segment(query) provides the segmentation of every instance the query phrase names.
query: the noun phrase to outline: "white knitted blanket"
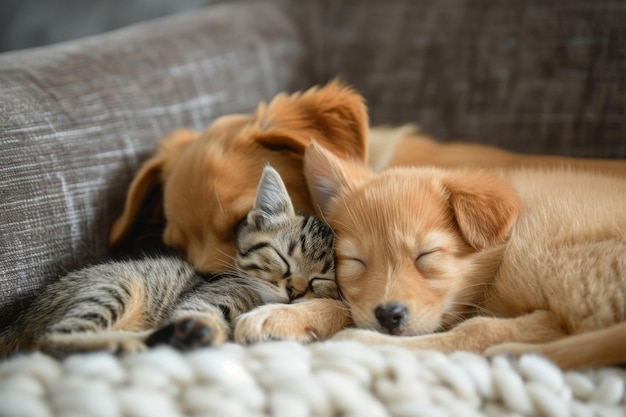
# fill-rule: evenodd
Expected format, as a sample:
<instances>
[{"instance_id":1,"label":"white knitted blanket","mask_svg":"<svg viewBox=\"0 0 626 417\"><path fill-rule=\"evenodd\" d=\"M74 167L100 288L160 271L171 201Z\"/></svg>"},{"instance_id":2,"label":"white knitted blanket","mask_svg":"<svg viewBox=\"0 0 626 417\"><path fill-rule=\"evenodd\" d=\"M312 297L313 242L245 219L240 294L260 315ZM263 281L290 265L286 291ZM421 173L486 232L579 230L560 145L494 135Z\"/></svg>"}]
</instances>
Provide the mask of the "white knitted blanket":
<instances>
[{"instance_id":1,"label":"white knitted blanket","mask_svg":"<svg viewBox=\"0 0 626 417\"><path fill-rule=\"evenodd\" d=\"M564 372L542 358L529 355L515 360L502 357L489 361L477 355L466 353L444 354L385 346L372 347L352 342L323 342L305 346L291 342L274 342L245 347L229 343L219 348L199 350L183 354L166 347L120 358L102 353L72 356L61 362L36 353L0 362L0 416L38 417L57 416L71 417L268 416L290 417L309 416L411 416L555 416L626 416L625 388L626 371L618 368L607 368L578 372Z\"/></svg>"}]
</instances>

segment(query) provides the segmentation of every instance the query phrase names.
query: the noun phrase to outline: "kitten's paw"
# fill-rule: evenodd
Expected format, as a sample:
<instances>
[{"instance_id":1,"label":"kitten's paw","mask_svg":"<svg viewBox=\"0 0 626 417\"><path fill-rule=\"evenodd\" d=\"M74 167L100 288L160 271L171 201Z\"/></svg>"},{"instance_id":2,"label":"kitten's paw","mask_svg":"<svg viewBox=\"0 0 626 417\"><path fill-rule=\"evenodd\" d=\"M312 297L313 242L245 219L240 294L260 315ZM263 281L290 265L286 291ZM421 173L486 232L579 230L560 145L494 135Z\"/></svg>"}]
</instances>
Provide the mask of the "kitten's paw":
<instances>
[{"instance_id":1,"label":"kitten's paw","mask_svg":"<svg viewBox=\"0 0 626 417\"><path fill-rule=\"evenodd\" d=\"M308 323L306 314L299 310L298 304L289 305L277 304L275 305L267 305L259 307L238 317L235 322L234 339L240 343L251 343L276 340L291 340L306 343L312 342L318 340L318 332Z\"/></svg>"},{"instance_id":2,"label":"kitten's paw","mask_svg":"<svg viewBox=\"0 0 626 417\"><path fill-rule=\"evenodd\" d=\"M209 346L215 346L223 343L227 337L226 331L220 326L210 322L195 318L184 318L164 326L152 333L146 340L146 345L151 347L160 344L167 344L180 350L184 350Z\"/></svg>"}]
</instances>

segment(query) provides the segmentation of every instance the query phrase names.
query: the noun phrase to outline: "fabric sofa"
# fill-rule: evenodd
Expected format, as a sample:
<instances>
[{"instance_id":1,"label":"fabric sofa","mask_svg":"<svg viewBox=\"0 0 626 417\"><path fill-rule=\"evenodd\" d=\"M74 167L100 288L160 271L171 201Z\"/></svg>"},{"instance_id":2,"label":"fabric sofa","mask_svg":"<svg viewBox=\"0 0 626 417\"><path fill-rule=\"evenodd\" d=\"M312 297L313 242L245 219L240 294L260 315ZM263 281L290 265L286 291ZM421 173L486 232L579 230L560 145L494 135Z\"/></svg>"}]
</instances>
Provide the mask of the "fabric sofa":
<instances>
[{"instance_id":1,"label":"fabric sofa","mask_svg":"<svg viewBox=\"0 0 626 417\"><path fill-rule=\"evenodd\" d=\"M181 126L202 130L220 115L247 111L281 91L296 91L338 76L356 87L366 98L373 124L414 122L442 141L459 140L492 144L520 152L615 158L626 156L626 55L623 51L626 15L618 1L602 0L591 3L549 1L388 0L279 0L271 1L228 1L193 12L139 24L90 38L0 55L0 328L7 326L31 301L41 287L66 271L108 256L107 237L112 222L120 212L127 186L139 165L152 151L161 136ZM611 406L623 405L623 393Z\"/></svg>"}]
</instances>

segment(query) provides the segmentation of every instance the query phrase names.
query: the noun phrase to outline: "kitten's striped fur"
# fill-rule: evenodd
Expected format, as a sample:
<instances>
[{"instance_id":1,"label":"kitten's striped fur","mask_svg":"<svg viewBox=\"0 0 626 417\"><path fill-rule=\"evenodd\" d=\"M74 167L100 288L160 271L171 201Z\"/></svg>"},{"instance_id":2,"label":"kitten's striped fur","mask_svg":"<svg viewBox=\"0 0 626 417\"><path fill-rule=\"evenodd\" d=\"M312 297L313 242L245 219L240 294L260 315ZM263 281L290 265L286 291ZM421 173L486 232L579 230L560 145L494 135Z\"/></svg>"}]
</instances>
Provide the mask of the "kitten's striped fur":
<instances>
[{"instance_id":1,"label":"kitten's striped fur","mask_svg":"<svg viewBox=\"0 0 626 417\"><path fill-rule=\"evenodd\" d=\"M233 276L226 276L208 281L196 273L190 264L176 257L165 257L104 263L70 273L48 287L11 329L0 338L0 354L4 355L14 350L35 348L56 356L61 356L73 352L103 350L124 352L144 349L146 340L149 344L165 342L182 347L215 344L224 341L230 333L229 320L261 304L262 300L254 280ZM154 329L161 329L152 335Z\"/></svg>"},{"instance_id":2,"label":"kitten's striped fur","mask_svg":"<svg viewBox=\"0 0 626 417\"><path fill-rule=\"evenodd\" d=\"M338 298L334 277L333 233L318 219L295 214L288 195L278 173L268 166L264 171L254 207L241 227L238 237L239 254L236 262L240 267L238 273L209 277L197 273L190 264L177 257L147 258L139 260L109 262L89 267L70 273L48 286L16 324L0 336L0 357L16 350L38 349L56 356L64 356L73 352L104 350L115 352L133 352L160 343L167 343L181 349L222 343L231 336L231 322L240 315L268 301L288 302L293 299L314 296Z\"/></svg>"},{"instance_id":3,"label":"kitten's striped fur","mask_svg":"<svg viewBox=\"0 0 626 417\"><path fill-rule=\"evenodd\" d=\"M326 223L315 217L296 214L286 189L279 175L273 168L266 166L262 175L253 208L238 230L236 266L241 273L254 275L274 285L276 298L270 301L287 302L310 298L340 298L335 281L335 266L333 246L334 240L334 233Z\"/></svg>"}]
</instances>

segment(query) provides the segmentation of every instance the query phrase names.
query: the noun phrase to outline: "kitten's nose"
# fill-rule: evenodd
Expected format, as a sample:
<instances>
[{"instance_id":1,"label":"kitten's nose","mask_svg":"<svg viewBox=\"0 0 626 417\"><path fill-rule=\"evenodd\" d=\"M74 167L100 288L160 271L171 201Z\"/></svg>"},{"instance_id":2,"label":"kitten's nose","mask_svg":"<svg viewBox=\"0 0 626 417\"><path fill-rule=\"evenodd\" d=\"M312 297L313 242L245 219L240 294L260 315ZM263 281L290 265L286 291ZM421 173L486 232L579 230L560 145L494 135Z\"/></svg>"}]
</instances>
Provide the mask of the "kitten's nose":
<instances>
[{"instance_id":1,"label":"kitten's nose","mask_svg":"<svg viewBox=\"0 0 626 417\"><path fill-rule=\"evenodd\" d=\"M379 305L375 310L375 316L381 326L388 330L390 334L404 322L408 313L407 308L403 304L397 303L388 303L390 304Z\"/></svg>"},{"instance_id":2,"label":"kitten's nose","mask_svg":"<svg viewBox=\"0 0 626 417\"><path fill-rule=\"evenodd\" d=\"M290 300L294 300L299 298L303 296L305 294L304 293L299 291L295 288L290 286L287 286L286 289Z\"/></svg>"},{"instance_id":3,"label":"kitten's nose","mask_svg":"<svg viewBox=\"0 0 626 417\"><path fill-rule=\"evenodd\" d=\"M307 280L300 276L293 276L287 280L286 290L290 300L294 300L301 297L306 293L307 287Z\"/></svg>"}]
</instances>

